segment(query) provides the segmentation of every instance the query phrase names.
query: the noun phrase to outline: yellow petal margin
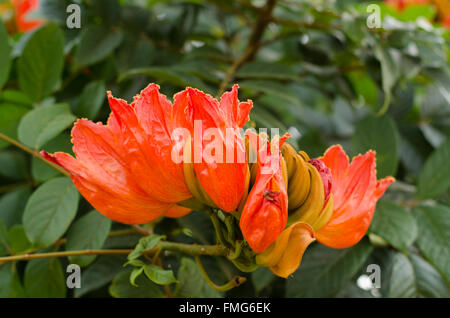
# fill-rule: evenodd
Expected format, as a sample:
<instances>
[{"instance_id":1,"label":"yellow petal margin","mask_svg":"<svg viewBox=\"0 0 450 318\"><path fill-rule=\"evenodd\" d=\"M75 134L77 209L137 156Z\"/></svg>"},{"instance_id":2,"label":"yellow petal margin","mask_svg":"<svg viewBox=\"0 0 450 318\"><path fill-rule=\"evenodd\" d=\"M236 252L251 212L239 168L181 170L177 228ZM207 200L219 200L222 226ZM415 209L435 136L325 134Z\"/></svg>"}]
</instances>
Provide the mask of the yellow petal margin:
<instances>
[{"instance_id":1,"label":"yellow petal margin","mask_svg":"<svg viewBox=\"0 0 450 318\"><path fill-rule=\"evenodd\" d=\"M309 224L302 222L298 222L291 225L281 233L274 243L273 243L262 253L257 255L256 260L257 264L261 266L268 267L275 275L286 278L291 274L296 271L300 264L304 253L307 247L315 240L313 228Z\"/></svg>"}]
</instances>

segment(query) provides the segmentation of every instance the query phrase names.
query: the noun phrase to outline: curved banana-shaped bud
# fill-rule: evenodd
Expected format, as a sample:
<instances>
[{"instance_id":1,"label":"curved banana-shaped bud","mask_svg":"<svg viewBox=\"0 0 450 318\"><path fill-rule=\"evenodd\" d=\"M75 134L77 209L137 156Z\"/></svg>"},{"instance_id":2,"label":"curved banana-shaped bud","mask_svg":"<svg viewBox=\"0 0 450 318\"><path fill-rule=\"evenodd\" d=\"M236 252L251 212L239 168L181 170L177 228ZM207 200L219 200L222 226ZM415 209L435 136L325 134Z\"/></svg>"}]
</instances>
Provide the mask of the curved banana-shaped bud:
<instances>
[{"instance_id":1,"label":"curved banana-shaped bud","mask_svg":"<svg viewBox=\"0 0 450 318\"><path fill-rule=\"evenodd\" d=\"M285 151L283 156L285 161L286 161L288 181L288 195L289 197L288 208L290 211L294 210L298 208L304 203L308 196L310 187L310 175L309 170L305 161L300 155L296 153L292 146L288 145L289 146L284 147Z\"/></svg>"},{"instance_id":2,"label":"curved banana-shaped bud","mask_svg":"<svg viewBox=\"0 0 450 318\"><path fill-rule=\"evenodd\" d=\"M192 162L192 149L191 136L187 136L183 151L183 169L185 180L186 185L188 189L195 199L203 203L212 207L217 207L212 200L204 190L198 181L195 173L194 166Z\"/></svg>"},{"instance_id":3,"label":"curved banana-shaped bud","mask_svg":"<svg viewBox=\"0 0 450 318\"><path fill-rule=\"evenodd\" d=\"M299 221L304 222L311 224L316 221L320 214L324 206L325 199L325 195L323 183L322 178L318 170L314 166L309 163L306 163L310 176L310 185L309 193L305 202L297 209L289 215L288 221L288 225Z\"/></svg>"},{"instance_id":4,"label":"curved banana-shaped bud","mask_svg":"<svg viewBox=\"0 0 450 318\"><path fill-rule=\"evenodd\" d=\"M302 222L297 222L286 228L270 246L262 253L256 256L256 263L261 266L268 267L272 272L278 276L286 278L298 268L305 250L315 239L314 235L314 231L309 224Z\"/></svg>"}]
</instances>

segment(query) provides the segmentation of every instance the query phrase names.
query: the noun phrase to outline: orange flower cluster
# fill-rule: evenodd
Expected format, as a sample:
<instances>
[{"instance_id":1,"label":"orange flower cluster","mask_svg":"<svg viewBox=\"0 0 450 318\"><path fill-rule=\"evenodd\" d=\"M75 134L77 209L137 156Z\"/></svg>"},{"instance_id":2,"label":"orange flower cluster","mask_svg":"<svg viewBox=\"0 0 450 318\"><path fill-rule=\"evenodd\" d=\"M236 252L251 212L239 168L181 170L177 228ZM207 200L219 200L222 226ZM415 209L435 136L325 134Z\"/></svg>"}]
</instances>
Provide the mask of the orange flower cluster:
<instances>
[{"instance_id":1,"label":"orange flower cluster","mask_svg":"<svg viewBox=\"0 0 450 318\"><path fill-rule=\"evenodd\" d=\"M252 101L239 102L237 85L219 101L196 89L188 88L174 96L172 104L160 91L158 85L150 84L130 104L107 93L111 113L106 125L81 119L76 122L72 131L73 149L77 158L60 152L54 154L42 153L45 158L59 165L69 172L74 183L84 197L103 215L119 222L130 224L146 223L162 216L180 217L192 211L182 206L186 200L194 200L236 215L244 239L256 255L255 264L268 267L278 276L287 277L299 266L304 250L315 240L334 248L344 248L356 244L367 232L378 200L393 181L392 177L376 181L375 153L370 151L353 159L352 164L340 146L333 146L320 158L311 160L304 152L298 153L285 142L289 135L268 140L267 136L248 131L242 136L240 131L248 120ZM215 159L218 153L226 154L233 160L224 162L204 156L207 152ZM215 129L214 138L197 138L209 129ZM251 163L250 153L256 154L256 163Z\"/></svg>"},{"instance_id":2,"label":"orange flower cluster","mask_svg":"<svg viewBox=\"0 0 450 318\"><path fill-rule=\"evenodd\" d=\"M441 22L443 26L450 28L450 0L385 0L385 3L399 11L402 11L406 9L411 6L418 5L430 4L436 7L438 13L438 17Z\"/></svg>"},{"instance_id":3,"label":"orange flower cluster","mask_svg":"<svg viewBox=\"0 0 450 318\"><path fill-rule=\"evenodd\" d=\"M19 32L25 32L30 31L38 27L43 24L43 21L39 19L29 19L28 16L31 13L35 11L39 8L39 0L11 0L11 3L14 8L15 13L16 27Z\"/></svg>"}]
</instances>

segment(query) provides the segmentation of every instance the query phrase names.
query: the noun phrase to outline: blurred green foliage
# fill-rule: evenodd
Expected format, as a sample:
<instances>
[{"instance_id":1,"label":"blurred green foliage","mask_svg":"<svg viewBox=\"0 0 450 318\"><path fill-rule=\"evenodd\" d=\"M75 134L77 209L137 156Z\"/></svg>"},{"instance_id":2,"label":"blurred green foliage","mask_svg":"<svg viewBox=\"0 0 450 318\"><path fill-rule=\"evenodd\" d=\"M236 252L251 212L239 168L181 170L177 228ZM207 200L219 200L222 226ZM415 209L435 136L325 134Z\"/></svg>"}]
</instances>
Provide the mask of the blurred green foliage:
<instances>
[{"instance_id":1,"label":"blurred green foliage","mask_svg":"<svg viewBox=\"0 0 450 318\"><path fill-rule=\"evenodd\" d=\"M203 283L200 272L191 258L173 254L164 256L163 267L172 269L176 276L149 267L135 274L135 287L129 283L131 267L122 268L126 258L119 256L90 256L8 263L0 266L0 297L104 297L159 297L167 293L162 287L149 280L146 276L172 283L171 290L180 297L255 296L296 297L449 297L450 265L450 102L449 33L427 21L436 13L432 10L411 10L402 17L382 5L383 28L367 28L367 2L350 0L236 0L171 0L41 0L41 11L36 14L48 20L47 24L29 33L9 35L0 22L0 132L35 150L71 151L69 130L77 116L105 122L109 113L104 90L129 101L150 82L158 83L165 94L170 96L187 86L196 87L217 97L223 88L229 89L234 82L240 84L240 100L252 99L254 103L250 124L256 127L277 128L292 135L288 142L314 156L320 156L329 145L339 143L353 156L371 149L377 150L378 179L392 174L397 180L377 207L368 236L352 248L335 251L315 243L306 251L300 269L286 280L275 277L265 268L245 275L249 281L225 294L219 294ZM36 251L112 248L133 248L141 237L133 233L117 236L110 233L126 230L124 225L111 222L92 210L67 178L4 140L0 140L0 256ZM207 215L194 213L177 220L164 219L153 229L172 241L207 244L216 243ZM209 275L220 284L229 280L238 271L224 259L203 257L202 261ZM65 265L78 262L83 268L82 289L65 289ZM378 264L382 270L381 287L362 289L360 282L370 264ZM73 2L79 4L81 11L81 29L68 29L66 7Z\"/></svg>"}]
</instances>

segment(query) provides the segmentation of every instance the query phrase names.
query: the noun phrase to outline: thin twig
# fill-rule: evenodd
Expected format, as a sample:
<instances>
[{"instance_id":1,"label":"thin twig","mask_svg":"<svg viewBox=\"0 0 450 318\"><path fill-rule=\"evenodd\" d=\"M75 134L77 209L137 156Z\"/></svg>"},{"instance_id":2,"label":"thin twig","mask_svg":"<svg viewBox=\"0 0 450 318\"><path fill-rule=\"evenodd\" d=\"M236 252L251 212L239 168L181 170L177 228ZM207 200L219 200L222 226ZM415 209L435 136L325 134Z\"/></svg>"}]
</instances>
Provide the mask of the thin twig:
<instances>
[{"instance_id":1,"label":"thin twig","mask_svg":"<svg viewBox=\"0 0 450 318\"><path fill-rule=\"evenodd\" d=\"M30 154L34 157L42 161L46 164L58 171L62 174L70 178L70 174L61 167L45 159L38 151L34 150L23 144L17 141L2 133L0 133L0 138L18 148Z\"/></svg>"},{"instance_id":2,"label":"thin twig","mask_svg":"<svg viewBox=\"0 0 450 318\"><path fill-rule=\"evenodd\" d=\"M0 257L0 264L8 262L17 261L37 259L74 256L97 255L115 255L128 254L132 252L132 249L99 249L95 250L85 250L65 251L42 253L34 254L30 253L3 257ZM160 249L183 253L193 255L226 256L229 252L227 248L221 245L206 245L188 244L173 242L162 241L154 248L144 252L144 254L153 255Z\"/></svg>"},{"instance_id":3,"label":"thin twig","mask_svg":"<svg viewBox=\"0 0 450 318\"><path fill-rule=\"evenodd\" d=\"M246 277L236 276L233 278L228 282L223 285L216 285L210 278L207 273L202 264L199 256L197 255L195 258L196 262L201 273L208 285L214 289L215 290L221 292L225 292L240 285L246 281Z\"/></svg>"},{"instance_id":4,"label":"thin twig","mask_svg":"<svg viewBox=\"0 0 450 318\"><path fill-rule=\"evenodd\" d=\"M276 0L267 0L266 4L260 9L259 16L257 21L252 30L248 43L244 52L232 65L226 74L220 86L218 96L222 95L227 88L229 84L233 79L235 74L240 67L247 62L253 60L261 44L261 40L263 36L265 30L268 25L272 20L272 12L276 4Z\"/></svg>"}]
</instances>

